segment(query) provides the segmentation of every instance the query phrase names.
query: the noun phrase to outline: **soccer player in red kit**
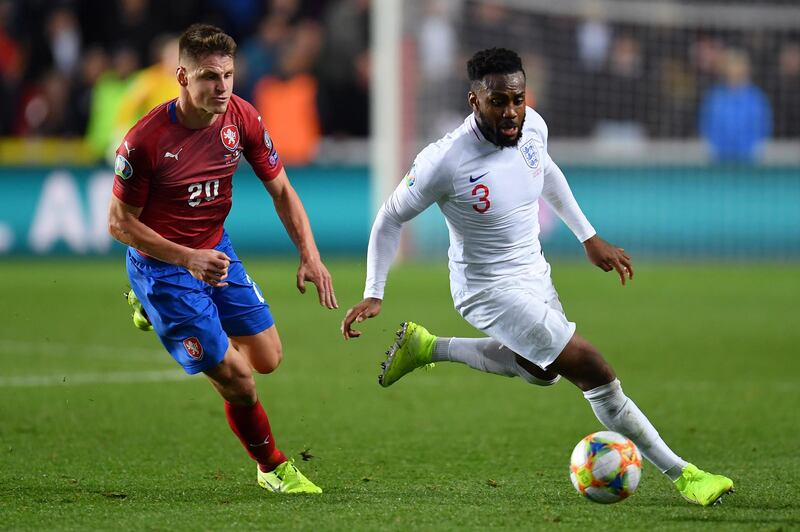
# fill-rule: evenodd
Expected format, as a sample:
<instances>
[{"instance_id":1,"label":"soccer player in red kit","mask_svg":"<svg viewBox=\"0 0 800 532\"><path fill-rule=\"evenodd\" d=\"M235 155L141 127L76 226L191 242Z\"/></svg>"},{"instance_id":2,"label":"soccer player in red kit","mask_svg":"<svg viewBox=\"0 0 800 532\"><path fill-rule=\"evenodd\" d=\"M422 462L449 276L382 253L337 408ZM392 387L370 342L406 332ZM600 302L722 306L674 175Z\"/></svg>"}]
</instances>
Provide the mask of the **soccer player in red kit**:
<instances>
[{"instance_id":1,"label":"soccer player in red kit","mask_svg":"<svg viewBox=\"0 0 800 532\"><path fill-rule=\"evenodd\" d=\"M303 205L289 182L276 150L254 107L232 93L236 44L233 39L217 27L193 24L180 38L176 76L181 95L153 109L129 131L117 151L113 192L109 212L109 230L113 237L128 246L127 267L135 304L143 311L166 349L188 374L203 372L224 400L229 425L258 466L257 481L263 488L280 493L321 493L321 489L304 477L276 446L267 416L258 399L253 372L270 373L276 369L282 357L281 342L267 303L236 255L223 225L231 206L232 177L242 155L247 159L271 196L277 213L301 255L296 286L304 293L306 280L316 285L321 306L337 308L331 277L321 260Z\"/></svg>"}]
</instances>

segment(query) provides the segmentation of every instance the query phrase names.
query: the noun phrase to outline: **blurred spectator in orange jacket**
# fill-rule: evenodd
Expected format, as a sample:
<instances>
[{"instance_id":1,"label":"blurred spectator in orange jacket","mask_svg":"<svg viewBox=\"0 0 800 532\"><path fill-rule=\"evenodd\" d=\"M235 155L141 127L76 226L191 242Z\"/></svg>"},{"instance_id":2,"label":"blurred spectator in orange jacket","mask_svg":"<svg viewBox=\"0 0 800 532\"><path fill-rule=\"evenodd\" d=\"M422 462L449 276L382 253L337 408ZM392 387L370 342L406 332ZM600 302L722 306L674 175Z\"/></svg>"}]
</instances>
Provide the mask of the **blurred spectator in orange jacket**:
<instances>
[{"instance_id":1,"label":"blurred spectator in orange jacket","mask_svg":"<svg viewBox=\"0 0 800 532\"><path fill-rule=\"evenodd\" d=\"M317 82L310 72L319 52L321 41L320 29L314 22L306 21L297 26L278 59L278 74L264 77L256 85L254 91L254 104L261 114L264 124L273 140L284 163L300 165L312 162L316 154L320 138L320 128L316 105L317 89Z\"/></svg>"}]
</instances>

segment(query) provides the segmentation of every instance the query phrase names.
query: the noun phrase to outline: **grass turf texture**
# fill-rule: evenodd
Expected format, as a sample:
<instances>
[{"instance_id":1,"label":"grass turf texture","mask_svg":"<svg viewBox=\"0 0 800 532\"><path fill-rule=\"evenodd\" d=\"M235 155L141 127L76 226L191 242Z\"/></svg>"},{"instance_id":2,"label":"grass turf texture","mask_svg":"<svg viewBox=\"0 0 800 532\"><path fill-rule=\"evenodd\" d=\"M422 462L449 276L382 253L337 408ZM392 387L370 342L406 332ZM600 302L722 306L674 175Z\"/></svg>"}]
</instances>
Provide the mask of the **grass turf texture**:
<instances>
[{"instance_id":1,"label":"grass turf texture","mask_svg":"<svg viewBox=\"0 0 800 532\"><path fill-rule=\"evenodd\" d=\"M225 424L221 401L201 376L184 378L152 334L133 329L122 293L126 283L122 262L2 262L0 274L6 281L0 296L0 528L29 529L385 529L511 529L549 526L560 529L615 528L632 529L783 530L799 527L800 458L796 446L797 408L800 400L797 266L639 265L633 283L623 289L614 278L584 263L554 264L555 280L569 316L614 365L626 389L676 451L702 468L732 476L738 490L719 507L703 509L684 502L668 481L647 463L638 493L618 505L602 506L583 500L574 492L568 477L569 454L579 437L601 428L578 391L566 381L546 390L444 362L430 372L416 372L385 391L377 385L378 365L398 323L413 318L440 335L479 336L451 308L445 266L409 265L392 270L383 315L361 325L364 337L344 343L337 330L345 309L360 299L364 266L350 262L330 263L341 309L332 313L317 306L315 290L301 297L294 287L294 263L244 260L271 304L284 344L285 360L277 373L256 378L280 447L326 492L321 496L282 497L266 493L255 484L255 468ZM314 457L305 462L299 454L306 449Z\"/></svg>"}]
</instances>

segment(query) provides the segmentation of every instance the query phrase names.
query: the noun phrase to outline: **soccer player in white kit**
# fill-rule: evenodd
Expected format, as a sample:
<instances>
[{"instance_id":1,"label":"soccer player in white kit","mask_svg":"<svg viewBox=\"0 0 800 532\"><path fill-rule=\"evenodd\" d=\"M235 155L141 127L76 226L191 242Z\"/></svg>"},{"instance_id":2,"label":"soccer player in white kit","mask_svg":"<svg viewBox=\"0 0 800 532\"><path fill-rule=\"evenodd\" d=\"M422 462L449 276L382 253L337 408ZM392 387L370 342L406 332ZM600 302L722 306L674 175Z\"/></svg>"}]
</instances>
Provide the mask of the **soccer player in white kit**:
<instances>
[{"instance_id":1,"label":"soccer player in white kit","mask_svg":"<svg viewBox=\"0 0 800 532\"><path fill-rule=\"evenodd\" d=\"M561 170L547 152L548 128L541 116L525 105L525 76L519 56L511 50L494 48L477 52L467 64L471 86L467 97L472 111L461 126L419 153L405 178L380 209L373 226L369 243L364 299L348 311L341 325L345 339L361 336L351 325L379 314L389 268L399 246L402 225L436 202L445 217L450 236L449 263L451 292L455 307L464 319L489 337L476 339L436 337L419 324L405 322L389 352L379 382L385 388L416 368L438 361L460 362L483 372L520 377L532 384L544 386L554 385L562 376L580 388L602 425L631 439L651 463L668 476L688 501L706 506L717 502L734 487L727 477L707 473L684 461L667 446L649 420L624 393L614 371L594 346L575 332L576 327L564 314L539 242L538 201L542 196L583 244L589 261L605 271L615 270L623 284L633 277L632 263L625 251L602 240L580 209Z\"/></svg>"}]
</instances>

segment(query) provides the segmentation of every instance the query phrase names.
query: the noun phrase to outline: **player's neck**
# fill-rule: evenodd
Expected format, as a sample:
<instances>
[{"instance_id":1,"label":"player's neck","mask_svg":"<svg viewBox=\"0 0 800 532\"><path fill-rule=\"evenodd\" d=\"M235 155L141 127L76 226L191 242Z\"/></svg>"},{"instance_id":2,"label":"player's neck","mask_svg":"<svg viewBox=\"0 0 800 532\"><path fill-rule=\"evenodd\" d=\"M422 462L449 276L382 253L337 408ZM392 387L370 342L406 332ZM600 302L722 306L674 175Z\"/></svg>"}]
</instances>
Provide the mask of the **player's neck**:
<instances>
[{"instance_id":1,"label":"player's neck","mask_svg":"<svg viewBox=\"0 0 800 532\"><path fill-rule=\"evenodd\" d=\"M188 99L182 95L177 99L176 112L178 122L182 125L190 129L201 129L212 125L218 119L219 114L210 113L191 104Z\"/></svg>"},{"instance_id":2,"label":"player's neck","mask_svg":"<svg viewBox=\"0 0 800 532\"><path fill-rule=\"evenodd\" d=\"M490 143L498 147L499 147L494 140L494 138L491 133L489 129L483 124L481 120L477 114L475 114L475 123L480 133L485 140Z\"/></svg>"}]
</instances>

